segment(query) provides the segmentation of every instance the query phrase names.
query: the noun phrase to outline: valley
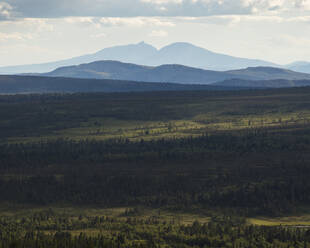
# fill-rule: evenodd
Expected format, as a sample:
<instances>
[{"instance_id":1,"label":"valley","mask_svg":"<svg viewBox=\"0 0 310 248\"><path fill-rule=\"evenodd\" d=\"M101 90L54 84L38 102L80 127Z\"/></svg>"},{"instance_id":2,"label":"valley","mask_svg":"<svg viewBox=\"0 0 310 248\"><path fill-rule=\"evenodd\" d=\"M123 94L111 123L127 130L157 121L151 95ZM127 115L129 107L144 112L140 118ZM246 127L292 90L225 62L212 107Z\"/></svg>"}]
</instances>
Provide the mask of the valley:
<instances>
[{"instance_id":1,"label":"valley","mask_svg":"<svg viewBox=\"0 0 310 248\"><path fill-rule=\"evenodd\" d=\"M310 28L310 0L67 0L63 1L31 0L0 0L0 248L310 248Z\"/></svg>"},{"instance_id":2,"label":"valley","mask_svg":"<svg viewBox=\"0 0 310 248\"><path fill-rule=\"evenodd\" d=\"M0 95L0 247L18 246L43 247L82 247L86 242L91 247L205 247L232 247L288 247L307 247L309 236L309 180L310 94L310 87L250 90L153 91L149 92L46 94Z\"/></svg>"}]
</instances>

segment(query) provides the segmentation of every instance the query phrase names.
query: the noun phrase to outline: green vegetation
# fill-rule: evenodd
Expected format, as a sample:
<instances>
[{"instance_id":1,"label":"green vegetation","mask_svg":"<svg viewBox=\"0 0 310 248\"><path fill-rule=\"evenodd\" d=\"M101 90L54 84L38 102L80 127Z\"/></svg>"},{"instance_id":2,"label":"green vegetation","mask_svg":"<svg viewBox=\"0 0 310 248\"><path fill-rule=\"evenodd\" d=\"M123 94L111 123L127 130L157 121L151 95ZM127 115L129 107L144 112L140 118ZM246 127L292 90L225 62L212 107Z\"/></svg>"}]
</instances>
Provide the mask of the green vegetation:
<instances>
[{"instance_id":1,"label":"green vegetation","mask_svg":"<svg viewBox=\"0 0 310 248\"><path fill-rule=\"evenodd\" d=\"M0 96L0 205L0 247L278 247L310 247L309 215L310 197L310 88L230 92L175 92L100 94L73 94ZM21 206L30 206L29 210L20 210Z\"/></svg>"},{"instance_id":2,"label":"green vegetation","mask_svg":"<svg viewBox=\"0 0 310 248\"><path fill-rule=\"evenodd\" d=\"M88 139L103 140L115 138L127 138L138 141L142 139L147 140L196 136L207 133L213 134L219 131L225 131L274 127L288 128L309 123L310 119L310 101L308 88L272 91L216 92L209 91L195 92L167 92L99 94L47 95L36 95L4 96L0 97L0 125L1 129L0 136L4 142L30 142L50 139L67 138L75 140Z\"/></svg>"},{"instance_id":3,"label":"green vegetation","mask_svg":"<svg viewBox=\"0 0 310 248\"><path fill-rule=\"evenodd\" d=\"M52 208L17 210L4 212L0 220L0 247L93 247L108 248L119 247L130 248L187 247L208 247L212 248L223 247L264 247L285 248L289 247L300 248L310 247L310 233L307 227L298 226L284 227L253 226L248 224L245 218L213 214L210 218L204 218L200 216L187 214L179 213L141 208L125 209L90 209L68 208Z\"/></svg>"}]
</instances>

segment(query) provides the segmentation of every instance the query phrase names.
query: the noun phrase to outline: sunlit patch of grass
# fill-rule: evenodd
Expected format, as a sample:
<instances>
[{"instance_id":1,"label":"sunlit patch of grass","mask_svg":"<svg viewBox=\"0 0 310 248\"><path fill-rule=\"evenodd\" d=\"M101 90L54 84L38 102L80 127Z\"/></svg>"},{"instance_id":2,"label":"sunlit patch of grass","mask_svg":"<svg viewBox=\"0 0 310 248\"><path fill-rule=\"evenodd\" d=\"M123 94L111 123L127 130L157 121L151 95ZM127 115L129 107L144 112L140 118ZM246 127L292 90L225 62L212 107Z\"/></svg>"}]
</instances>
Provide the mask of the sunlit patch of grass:
<instances>
[{"instance_id":1,"label":"sunlit patch of grass","mask_svg":"<svg viewBox=\"0 0 310 248\"><path fill-rule=\"evenodd\" d=\"M105 216L107 217L114 218L120 222L125 222L129 216L126 215L126 212L136 208L134 207L124 207L106 208L82 207L60 206L37 207L22 205L12 205L10 204L6 205L2 204L0 208L0 215L3 217L13 217L18 218L29 217L36 214L46 211L51 211L60 216L65 216L71 220L79 218L79 216L90 217L101 217ZM180 224L191 224L196 221L198 221L201 223L206 223L210 221L210 217L203 214L188 212L177 212L161 209L145 208L143 207L141 211L134 215L135 218L140 219L157 218L159 221L172 222Z\"/></svg>"},{"instance_id":2,"label":"sunlit patch of grass","mask_svg":"<svg viewBox=\"0 0 310 248\"><path fill-rule=\"evenodd\" d=\"M164 209L145 208L137 207L127 207L107 208L60 206L38 207L15 205L1 205L0 210L1 217L6 217L13 218L18 223L25 218L32 218L32 216L38 216L42 213L52 212L55 216L46 220L41 220L40 225L45 227L45 234L55 234L55 229L48 229L53 227L57 217L66 218L70 222L88 223L91 219L89 218L104 217L113 218L113 223L117 225L127 223L129 218L133 218L136 220L142 220L146 221L151 220L155 220L161 223L172 223L175 225L191 225L196 221L202 224L211 222L211 217L202 211L175 211ZM248 225L271 226L302 227L310 227L310 214L303 214L305 215L282 217L253 217L246 220ZM61 231L70 232L72 236L77 236L83 233L89 236L96 236L103 233L117 233L119 230L107 228L103 225L99 225L98 228L91 227L91 228L86 227L82 229L78 228L74 229L61 229ZM146 228L155 228L155 226L150 225ZM132 210L134 214L132 216L131 212Z\"/></svg>"},{"instance_id":3,"label":"sunlit patch of grass","mask_svg":"<svg viewBox=\"0 0 310 248\"><path fill-rule=\"evenodd\" d=\"M209 96L191 97L185 95L181 97L171 96L164 98L167 102L163 102L160 98L154 97L148 101L147 108L141 101L145 101L143 93L135 98L129 96L121 101L108 101L109 106L103 98L92 100L86 98L82 103L80 99L62 104L46 104L50 114L46 115L35 105L28 105L20 120L15 120L16 116L9 116L6 120L1 120L0 124L4 126L10 126L15 123L26 123L22 127L37 125L35 130L14 133L3 138L2 143L38 142L42 140L47 141L63 138L78 140L92 139L97 140L103 140L123 138L135 141L157 139L167 139L194 136L220 131L235 131L260 128L274 128L278 127L282 129L296 125L310 124L310 117L308 93L296 95L287 93L264 95L257 92L244 95L240 91L238 94ZM40 120L42 116L49 117L56 116L45 122Z\"/></svg>"},{"instance_id":4,"label":"sunlit patch of grass","mask_svg":"<svg viewBox=\"0 0 310 248\"><path fill-rule=\"evenodd\" d=\"M310 226L310 215L304 215L300 216L291 216L287 217L269 218L262 218L264 217L256 218L249 218L248 221L249 224L265 226L281 226L279 225L286 226Z\"/></svg>"}]
</instances>

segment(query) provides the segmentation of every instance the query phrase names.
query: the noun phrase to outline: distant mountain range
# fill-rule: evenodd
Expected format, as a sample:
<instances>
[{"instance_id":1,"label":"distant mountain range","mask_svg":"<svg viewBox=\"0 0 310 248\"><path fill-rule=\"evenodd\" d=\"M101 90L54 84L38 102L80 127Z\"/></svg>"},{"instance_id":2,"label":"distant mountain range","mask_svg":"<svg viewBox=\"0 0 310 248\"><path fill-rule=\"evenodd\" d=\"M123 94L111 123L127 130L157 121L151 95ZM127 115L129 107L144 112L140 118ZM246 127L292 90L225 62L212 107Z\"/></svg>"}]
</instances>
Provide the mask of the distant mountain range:
<instances>
[{"instance_id":1,"label":"distant mountain range","mask_svg":"<svg viewBox=\"0 0 310 248\"><path fill-rule=\"evenodd\" d=\"M140 43L122 46L117 46L109 48L106 48L96 53L72 58L70 59L41 64L0 67L0 74L40 73L49 72L59 67L74 65L78 65L84 63L88 63L101 60L114 60L129 63L140 64L150 66L158 66L164 64L181 64L187 66L220 71L237 69L250 67L265 66L279 67L280 66L270 62L260 60L240 58L212 52L203 48L187 43L176 43L166 46L159 50L152 46L143 42Z\"/></svg>"},{"instance_id":2,"label":"distant mountain range","mask_svg":"<svg viewBox=\"0 0 310 248\"><path fill-rule=\"evenodd\" d=\"M294 80L310 80L310 74L300 73L285 69L269 67L251 67L246 69L226 71L224 72L206 70L180 65L162 65L157 67L145 66L114 61L98 61L87 64L83 64L76 66L61 67L49 73L41 74L41 76L77 78L98 79L102 79L125 80L145 82L157 82L191 84L209 84L230 79L259 80L273 80L277 79Z\"/></svg>"},{"instance_id":3,"label":"distant mountain range","mask_svg":"<svg viewBox=\"0 0 310 248\"><path fill-rule=\"evenodd\" d=\"M94 92L98 91L111 92L163 90L187 90L216 88L216 89L231 88L272 88L309 86L310 74L296 71L310 72L310 62L296 62L286 66L287 68L265 61L240 58L215 53L188 43L174 43L159 50L148 44L141 42L141 43L124 46L118 46L104 49L96 53L56 62L35 65L0 67L0 74L17 74L21 76L0 76L0 93L29 92L45 93L52 92ZM213 84L209 88L203 86ZM212 70L204 68L212 68Z\"/></svg>"}]
</instances>

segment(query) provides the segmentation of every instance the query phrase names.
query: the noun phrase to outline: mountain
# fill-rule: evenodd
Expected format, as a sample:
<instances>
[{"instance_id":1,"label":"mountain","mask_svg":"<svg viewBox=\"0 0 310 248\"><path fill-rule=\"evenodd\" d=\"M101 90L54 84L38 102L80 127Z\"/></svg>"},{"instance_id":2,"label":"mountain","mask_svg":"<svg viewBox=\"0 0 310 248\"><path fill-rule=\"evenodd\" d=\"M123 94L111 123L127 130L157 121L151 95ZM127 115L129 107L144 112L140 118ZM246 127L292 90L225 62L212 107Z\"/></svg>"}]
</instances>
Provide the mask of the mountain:
<instances>
[{"instance_id":1,"label":"mountain","mask_svg":"<svg viewBox=\"0 0 310 248\"><path fill-rule=\"evenodd\" d=\"M310 74L305 73L301 73L286 69L270 67L248 67L250 68L242 69L238 70L228 71L228 73L235 75L235 78L245 78L255 80L272 80L277 79L296 80L309 79Z\"/></svg>"},{"instance_id":2,"label":"mountain","mask_svg":"<svg viewBox=\"0 0 310 248\"><path fill-rule=\"evenodd\" d=\"M278 66L272 63L260 60L240 58L217 53L215 53L200 47L198 47L189 43L178 42L164 47L157 52L155 56L151 57L151 60L147 59L143 64L147 65L151 65L155 66L165 64L180 64L191 67L195 67L205 69L222 71L249 67L260 66Z\"/></svg>"},{"instance_id":3,"label":"mountain","mask_svg":"<svg viewBox=\"0 0 310 248\"><path fill-rule=\"evenodd\" d=\"M227 80L220 82L218 82L211 85L217 86L228 87L236 87L241 88L239 87L250 88L282 88L297 87L301 87L310 86L310 80L286 80L282 79L272 80L256 80L258 81L251 80L233 79L229 79L231 80Z\"/></svg>"},{"instance_id":4,"label":"mountain","mask_svg":"<svg viewBox=\"0 0 310 248\"><path fill-rule=\"evenodd\" d=\"M310 62L300 61L298 62L297 62L287 65L286 68L299 72L308 73L310 73Z\"/></svg>"},{"instance_id":5,"label":"mountain","mask_svg":"<svg viewBox=\"0 0 310 248\"><path fill-rule=\"evenodd\" d=\"M101 79L81 79L54 77L26 76L4 75L0 75L0 94L15 94L50 93L71 93L104 92L110 93L113 92L136 92L159 91L198 91L205 90L220 91L253 89L268 88L276 88L293 87L310 86L310 80L264 80L258 81L235 79L226 80L209 85L194 85L186 84L164 83L153 83L128 81Z\"/></svg>"},{"instance_id":6,"label":"mountain","mask_svg":"<svg viewBox=\"0 0 310 248\"><path fill-rule=\"evenodd\" d=\"M143 66L134 64L124 63L116 61L99 61L86 64L82 64L78 66L63 67L49 73L43 74L41 76L63 77L80 78L105 79L138 81L149 82L162 82L198 84L207 84L218 81L224 80L231 77L224 72L211 71L178 65L164 65L156 67Z\"/></svg>"},{"instance_id":7,"label":"mountain","mask_svg":"<svg viewBox=\"0 0 310 248\"><path fill-rule=\"evenodd\" d=\"M104 49L95 53L64 60L48 63L29 65L12 66L4 67L0 67L0 74L40 73L44 73L54 70L59 67L74 65L78 65L84 63L88 63L101 60L115 60L128 63L141 64L151 66L158 66L164 64L181 64L186 66L195 67L212 70L230 70L249 67L260 66L272 66L276 67L277 65L266 61L240 58L212 52L203 48L187 43L176 43L166 46L159 50L152 46L143 42L140 43L122 46L117 46Z\"/></svg>"},{"instance_id":8,"label":"mountain","mask_svg":"<svg viewBox=\"0 0 310 248\"><path fill-rule=\"evenodd\" d=\"M164 82L190 84L208 84L234 78L250 80L261 80L284 79L291 80L306 79L310 79L310 74L299 73L284 69L268 67L252 67L245 69L222 72L216 71L206 70L180 65L162 65L157 67L145 66L114 61L99 61L86 64L82 64L77 66L61 67L49 73L42 74L42 76L60 77L81 78L104 79L124 80L148 82Z\"/></svg>"},{"instance_id":9,"label":"mountain","mask_svg":"<svg viewBox=\"0 0 310 248\"><path fill-rule=\"evenodd\" d=\"M0 75L0 94L49 93L66 93L89 92L133 92L156 91L177 91L200 90L234 90L238 88L234 87L229 87L198 85L190 85L166 83L152 83L138 82L114 80L81 79L65 78L42 77L36 76L24 76L4 75Z\"/></svg>"},{"instance_id":10,"label":"mountain","mask_svg":"<svg viewBox=\"0 0 310 248\"><path fill-rule=\"evenodd\" d=\"M78 65L84 63L89 63L95 61L106 59L114 60L118 60L126 62L128 61L132 61L132 63L142 63L145 62L141 60L141 57L150 57L157 53L157 49L154 47L143 42L124 46L117 46L104 49L95 53L58 61L47 63L27 65L8 66L4 67L0 67L0 74L10 74L33 73L43 73L48 72L54 70L59 67L74 65Z\"/></svg>"}]
</instances>

